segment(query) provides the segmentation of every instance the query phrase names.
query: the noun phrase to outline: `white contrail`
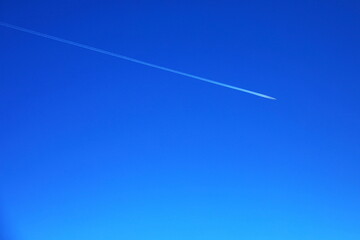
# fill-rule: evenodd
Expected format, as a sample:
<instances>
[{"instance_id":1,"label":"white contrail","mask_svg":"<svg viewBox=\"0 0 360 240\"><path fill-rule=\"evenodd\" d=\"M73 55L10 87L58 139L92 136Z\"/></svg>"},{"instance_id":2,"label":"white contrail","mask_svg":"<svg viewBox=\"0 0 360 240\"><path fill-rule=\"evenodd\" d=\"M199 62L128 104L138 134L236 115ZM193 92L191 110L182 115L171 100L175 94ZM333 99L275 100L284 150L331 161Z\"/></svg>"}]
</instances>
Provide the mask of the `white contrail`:
<instances>
[{"instance_id":1,"label":"white contrail","mask_svg":"<svg viewBox=\"0 0 360 240\"><path fill-rule=\"evenodd\" d=\"M194 75L175 70L150 63L139 60L118 54L83 44L60 38L21 27L6 23L0 21L0 26L9 28L27 33L56 41L67 44L79 47L85 49L104 54L115 57L132 62L155 68L184 76L210 83L220 86L229 88L255 95L261 97L273 100L276 100L276 98L252 91L241 88L223 83L212 80Z\"/></svg>"}]
</instances>

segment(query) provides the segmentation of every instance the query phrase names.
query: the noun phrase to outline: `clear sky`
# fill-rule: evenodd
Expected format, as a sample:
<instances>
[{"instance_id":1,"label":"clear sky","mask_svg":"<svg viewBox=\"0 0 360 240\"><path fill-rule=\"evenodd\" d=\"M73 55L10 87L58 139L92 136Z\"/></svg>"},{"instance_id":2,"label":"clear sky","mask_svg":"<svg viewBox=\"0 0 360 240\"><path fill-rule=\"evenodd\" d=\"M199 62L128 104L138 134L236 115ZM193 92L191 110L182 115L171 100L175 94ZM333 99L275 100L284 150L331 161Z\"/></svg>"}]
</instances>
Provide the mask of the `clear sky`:
<instances>
[{"instance_id":1,"label":"clear sky","mask_svg":"<svg viewBox=\"0 0 360 240\"><path fill-rule=\"evenodd\" d=\"M270 95L279 100L273 101L166 72L6 28L0 28L0 239L9 240L185 240L360 240L360 107L360 2L356 0L309 0L303 1L257 0L235 1L89 1L1 0L0 5L0 21L16 25L203 77Z\"/></svg>"}]
</instances>

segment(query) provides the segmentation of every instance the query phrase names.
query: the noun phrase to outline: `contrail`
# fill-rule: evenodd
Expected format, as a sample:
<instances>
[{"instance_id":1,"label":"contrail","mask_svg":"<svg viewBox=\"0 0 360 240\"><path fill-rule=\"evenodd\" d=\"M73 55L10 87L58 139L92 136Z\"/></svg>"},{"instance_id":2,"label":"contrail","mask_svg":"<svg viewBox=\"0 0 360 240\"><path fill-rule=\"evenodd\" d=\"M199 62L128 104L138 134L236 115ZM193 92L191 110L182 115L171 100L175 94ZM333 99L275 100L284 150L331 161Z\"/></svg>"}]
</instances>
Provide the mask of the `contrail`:
<instances>
[{"instance_id":1,"label":"contrail","mask_svg":"<svg viewBox=\"0 0 360 240\"><path fill-rule=\"evenodd\" d=\"M240 91L261 97L273 100L277 99L267 95L252 91L241 88L216 81L209 79L190 74L168 68L143 61L133 58L125 56L104 50L83 44L68 40L46 34L28 29L17 26L3 22L0 22L0 26L9 28L34 35L49 39L66 44L72 45L78 47L100 53L118 58L132 62L144 65L150 67L162 70L184 76L206 82L220 86Z\"/></svg>"}]
</instances>

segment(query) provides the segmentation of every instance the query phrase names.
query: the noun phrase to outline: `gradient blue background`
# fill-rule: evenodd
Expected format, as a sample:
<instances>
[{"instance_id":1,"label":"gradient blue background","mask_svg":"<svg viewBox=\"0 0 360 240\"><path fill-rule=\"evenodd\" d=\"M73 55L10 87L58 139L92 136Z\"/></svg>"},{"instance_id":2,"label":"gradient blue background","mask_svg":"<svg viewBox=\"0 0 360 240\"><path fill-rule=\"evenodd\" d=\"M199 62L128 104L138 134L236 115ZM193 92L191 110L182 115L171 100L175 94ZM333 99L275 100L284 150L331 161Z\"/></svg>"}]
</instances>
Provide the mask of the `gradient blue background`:
<instances>
[{"instance_id":1,"label":"gradient blue background","mask_svg":"<svg viewBox=\"0 0 360 240\"><path fill-rule=\"evenodd\" d=\"M142 240L146 239L167 240L282 240L360 240L360 123L360 2L327 0L297 1L258 0L250 1L97 1L0 0L0 21L6 22L182 71L271 95L279 99L273 101L150 68L9 29L0 26L0 233L5 240Z\"/></svg>"}]
</instances>

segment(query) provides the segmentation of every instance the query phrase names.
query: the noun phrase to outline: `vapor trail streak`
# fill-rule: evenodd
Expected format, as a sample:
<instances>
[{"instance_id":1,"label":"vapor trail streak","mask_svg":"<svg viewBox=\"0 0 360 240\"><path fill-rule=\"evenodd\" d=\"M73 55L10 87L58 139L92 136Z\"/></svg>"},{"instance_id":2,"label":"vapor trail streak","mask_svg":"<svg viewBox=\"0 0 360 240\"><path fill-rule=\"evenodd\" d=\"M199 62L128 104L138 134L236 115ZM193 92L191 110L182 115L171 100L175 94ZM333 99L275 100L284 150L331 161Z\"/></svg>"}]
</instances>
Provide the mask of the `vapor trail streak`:
<instances>
[{"instance_id":1,"label":"vapor trail streak","mask_svg":"<svg viewBox=\"0 0 360 240\"><path fill-rule=\"evenodd\" d=\"M173 73L191 78L206 82L220 86L236 90L255 95L261 97L273 100L276 100L276 98L252 91L241 88L223 83L209 79L190 74L157 65L139 60L129 57L114 53L108 51L93 47L83 44L60 38L21 27L6 23L0 21L0 26L9 28L34 35L49 39L63 43L100 53L104 54L125 60L158 69Z\"/></svg>"}]
</instances>

